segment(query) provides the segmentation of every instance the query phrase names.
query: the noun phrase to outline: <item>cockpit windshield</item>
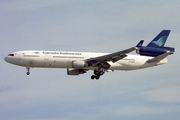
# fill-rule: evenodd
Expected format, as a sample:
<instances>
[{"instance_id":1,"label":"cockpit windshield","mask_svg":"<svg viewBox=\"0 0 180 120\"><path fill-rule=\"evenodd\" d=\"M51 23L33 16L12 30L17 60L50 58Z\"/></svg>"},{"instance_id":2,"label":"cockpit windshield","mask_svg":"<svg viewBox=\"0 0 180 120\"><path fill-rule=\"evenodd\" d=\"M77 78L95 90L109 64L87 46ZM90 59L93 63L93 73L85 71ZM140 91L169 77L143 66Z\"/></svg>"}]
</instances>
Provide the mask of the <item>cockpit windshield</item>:
<instances>
[{"instance_id":1,"label":"cockpit windshield","mask_svg":"<svg viewBox=\"0 0 180 120\"><path fill-rule=\"evenodd\" d=\"M7 56L14 56L14 54L10 54Z\"/></svg>"}]
</instances>

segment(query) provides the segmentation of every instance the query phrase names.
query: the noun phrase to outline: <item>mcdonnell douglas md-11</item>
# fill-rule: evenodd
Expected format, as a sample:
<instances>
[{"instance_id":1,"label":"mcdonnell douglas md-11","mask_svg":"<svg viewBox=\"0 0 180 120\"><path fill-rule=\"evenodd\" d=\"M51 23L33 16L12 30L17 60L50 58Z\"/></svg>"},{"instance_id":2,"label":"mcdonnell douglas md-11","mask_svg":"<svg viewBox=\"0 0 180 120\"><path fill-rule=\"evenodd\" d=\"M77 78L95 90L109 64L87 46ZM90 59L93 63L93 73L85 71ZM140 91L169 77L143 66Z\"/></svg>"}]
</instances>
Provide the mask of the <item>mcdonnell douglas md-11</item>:
<instances>
[{"instance_id":1,"label":"mcdonnell douglas md-11","mask_svg":"<svg viewBox=\"0 0 180 120\"><path fill-rule=\"evenodd\" d=\"M171 47L166 47L164 46L170 32L170 30L164 30L158 34L147 46L142 46L142 45L144 41L142 40L134 47L129 48L124 50L113 53L100 53L78 52L56 51L33 51L35 50L22 51L14 52L5 57L5 61L20 66L26 67L28 76L30 73L30 68L36 67L43 68L66 68L67 70L67 74L70 75L77 75L86 73L89 69L94 71L94 75L91 76L91 79L97 79L97 80L106 72L110 70L114 71L115 70L134 70L146 68L155 66L167 63L167 56L173 54L175 51L175 49ZM133 55L127 54L135 50L138 55Z\"/></svg>"}]
</instances>

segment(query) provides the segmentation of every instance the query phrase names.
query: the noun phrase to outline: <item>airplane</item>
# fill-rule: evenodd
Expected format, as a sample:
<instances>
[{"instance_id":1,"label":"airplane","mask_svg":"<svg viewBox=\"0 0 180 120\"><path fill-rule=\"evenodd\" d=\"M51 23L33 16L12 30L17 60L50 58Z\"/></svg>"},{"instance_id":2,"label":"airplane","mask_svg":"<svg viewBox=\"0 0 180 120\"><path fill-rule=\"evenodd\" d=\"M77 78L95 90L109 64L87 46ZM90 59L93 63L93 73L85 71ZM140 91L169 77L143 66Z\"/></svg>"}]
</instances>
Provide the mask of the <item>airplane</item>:
<instances>
[{"instance_id":1,"label":"airplane","mask_svg":"<svg viewBox=\"0 0 180 120\"><path fill-rule=\"evenodd\" d=\"M102 53L80 52L58 51L35 51L37 50L20 51L14 52L10 54L6 57L3 59L9 63L20 66L25 67L26 67L28 76L30 73L30 68L36 67L43 68L66 68L67 70L67 74L70 75L78 75L86 73L89 69L94 71L94 75L91 76L91 80L96 79L98 80L105 72L117 70L126 70L124 71L141 69L155 66L167 63L167 56L172 54L175 52L175 48L169 47L164 47L166 41L168 37L171 30L163 30L146 46L142 46L144 40L142 40L134 47L129 48L124 50L112 53ZM133 55L127 54L135 50L138 55Z\"/></svg>"}]
</instances>

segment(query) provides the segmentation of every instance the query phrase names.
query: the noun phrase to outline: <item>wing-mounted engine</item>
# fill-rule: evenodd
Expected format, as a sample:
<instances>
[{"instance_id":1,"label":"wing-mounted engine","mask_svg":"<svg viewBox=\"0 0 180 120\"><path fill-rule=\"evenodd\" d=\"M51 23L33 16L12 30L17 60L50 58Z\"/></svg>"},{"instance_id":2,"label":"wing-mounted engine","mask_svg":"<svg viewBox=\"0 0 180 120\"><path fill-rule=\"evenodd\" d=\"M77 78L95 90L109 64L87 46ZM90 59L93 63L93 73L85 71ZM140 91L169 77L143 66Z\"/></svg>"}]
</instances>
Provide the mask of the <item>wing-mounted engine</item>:
<instances>
[{"instance_id":1,"label":"wing-mounted engine","mask_svg":"<svg viewBox=\"0 0 180 120\"><path fill-rule=\"evenodd\" d=\"M77 69L81 68L88 67L88 64L84 61L80 61L76 60L78 61L72 61L72 68L77 68Z\"/></svg>"},{"instance_id":2,"label":"wing-mounted engine","mask_svg":"<svg viewBox=\"0 0 180 120\"><path fill-rule=\"evenodd\" d=\"M167 51L174 52L174 48L168 47L158 47L160 48L154 47L147 47L143 46L139 48L137 48L136 53L142 55L146 56L150 56L155 57L165 53L167 53Z\"/></svg>"},{"instance_id":3,"label":"wing-mounted engine","mask_svg":"<svg viewBox=\"0 0 180 120\"><path fill-rule=\"evenodd\" d=\"M73 61L72 62L72 68L68 68L67 70L67 74L70 75L77 75L86 73L87 70L83 69L84 67L88 67L88 63L86 63L86 62L82 60L83 61L77 60Z\"/></svg>"},{"instance_id":4,"label":"wing-mounted engine","mask_svg":"<svg viewBox=\"0 0 180 120\"><path fill-rule=\"evenodd\" d=\"M86 73L86 70L81 69L77 69L69 68L67 70L67 74L70 75L77 75Z\"/></svg>"}]
</instances>

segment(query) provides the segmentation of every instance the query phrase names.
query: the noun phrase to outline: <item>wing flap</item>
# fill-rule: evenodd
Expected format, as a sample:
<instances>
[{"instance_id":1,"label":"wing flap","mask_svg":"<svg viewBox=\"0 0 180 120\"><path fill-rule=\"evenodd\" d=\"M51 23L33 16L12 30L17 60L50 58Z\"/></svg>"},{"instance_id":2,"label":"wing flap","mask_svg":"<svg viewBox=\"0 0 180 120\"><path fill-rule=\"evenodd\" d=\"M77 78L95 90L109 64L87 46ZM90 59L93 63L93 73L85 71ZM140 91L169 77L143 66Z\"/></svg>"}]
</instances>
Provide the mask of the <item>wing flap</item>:
<instances>
[{"instance_id":1,"label":"wing flap","mask_svg":"<svg viewBox=\"0 0 180 120\"><path fill-rule=\"evenodd\" d=\"M108 61L116 62L117 61L121 59L122 59L127 56L126 54L131 52L135 50L136 48L137 47L134 47L121 51L109 54L106 55L93 58L87 60L86 62L94 66L95 65L97 65L99 63L104 63Z\"/></svg>"}]
</instances>

